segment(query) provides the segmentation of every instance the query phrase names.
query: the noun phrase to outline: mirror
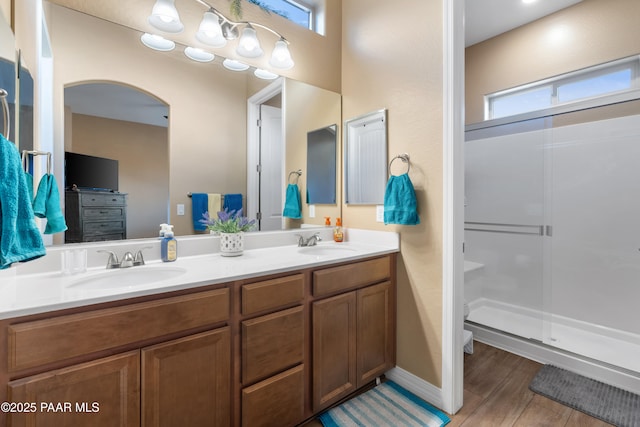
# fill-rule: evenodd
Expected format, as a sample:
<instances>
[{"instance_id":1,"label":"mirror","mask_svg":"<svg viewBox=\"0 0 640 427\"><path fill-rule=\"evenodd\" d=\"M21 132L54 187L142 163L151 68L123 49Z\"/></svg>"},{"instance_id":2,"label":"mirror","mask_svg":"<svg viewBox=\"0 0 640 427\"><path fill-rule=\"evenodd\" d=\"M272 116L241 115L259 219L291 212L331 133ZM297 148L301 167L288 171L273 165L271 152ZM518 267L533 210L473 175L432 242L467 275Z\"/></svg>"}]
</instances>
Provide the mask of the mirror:
<instances>
[{"instance_id":1,"label":"mirror","mask_svg":"<svg viewBox=\"0 0 640 427\"><path fill-rule=\"evenodd\" d=\"M158 147L154 150L167 152L168 166L156 161L149 153L133 152L126 136L118 135L117 141L125 152L123 156L140 169L148 168L163 173L169 188L168 200L160 214L169 217L177 236L194 233L189 193L239 193L245 195L244 206L248 205L248 174L255 172L256 164L248 165L247 128L247 100L271 82L255 78L250 72L231 72L221 67L221 58L206 64L196 63L186 58L181 51L165 52L152 51L140 44L140 32L54 4L49 4L48 19L55 69L54 92L82 84L106 82L137 89L168 105L167 148ZM291 133L291 127L302 122L298 117L306 112L331 109L331 118L322 117L322 123L340 122L340 95L332 92L331 101L325 101L324 90L285 78L287 102L283 102L283 123L292 126L283 128L286 154L280 186L284 192L287 170L303 168L306 163L306 147L299 144L300 132ZM158 219L150 217L144 206L142 212L127 211L127 233L129 237L153 237L157 235ZM57 134L55 158L64 158L64 141L70 136L60 130L65 128L64 98L62 94L54 102L54 116L60 118L55 124ZM135 234L129 215L135 215L149 228L143 235ZM296 97L305 100L307 106L301 111L290 99ZM304 134L318 127L318 123L305 124ZM104 96L95 96L95 103L108 103ZM340 205L335 205L331 216L340 216ZM107 141L102 137L101 150L106 150ZM129 196L128 206L133 207L135 201ZM298 158L298 153L304 153L304 164ZM89 140L92 126L86 126ZM121 187L120 192L131 193L129 189ZM89 115L74 110L74 115ZM104 64L120 64L112 68ZM111 157L103 152L102 157Z\"/></svg>"},{"instance_id":2,"label":"mirror","mask_svg":"<svg viewBox=\"0 0 640 427\"><path fill-rule=\"evenodd\" d=\"M345 204L372 204L379 205L383 204L388 171L387 164L387 148L386 109L370 113L360 117L345 121L345 165L344 169L345 183Z\"/></svg>"},{"instance_id":3,"label":"mirror","mask_svg":"<svg viewBox=\"0 0 640 427\"><path fill-rule=\"evenodd\" d=\"M307 204L336 204L336 171L337 125L334 124L308 133L307 136Z\"/></svg>"}]
</instances>

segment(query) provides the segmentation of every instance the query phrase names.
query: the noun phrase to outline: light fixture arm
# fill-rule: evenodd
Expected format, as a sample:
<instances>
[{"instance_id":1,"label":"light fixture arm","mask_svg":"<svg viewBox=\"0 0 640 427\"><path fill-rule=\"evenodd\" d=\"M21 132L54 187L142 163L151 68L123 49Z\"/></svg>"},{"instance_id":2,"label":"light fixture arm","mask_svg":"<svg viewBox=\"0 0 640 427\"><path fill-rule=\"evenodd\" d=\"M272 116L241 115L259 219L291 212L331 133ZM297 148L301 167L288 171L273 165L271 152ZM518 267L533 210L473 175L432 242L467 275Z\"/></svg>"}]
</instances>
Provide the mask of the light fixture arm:
<instances>
[{"instance_id":1,"label":"light fixture arm","mask_svg":"<svg viewBox=\"0 0 640 427\"><path fill-rule=\"evenodd\" d=\"M223 22L221 23L227 23L230 27L234 28L243 25L248 25L254 27L258 27L268 31L275 35L289 46L290 43L283 35L276 31L262 24L251 21L234 21L228 18L207 2L203 0L194 0L201 4L209 9L208 11L213 13L219 17Z\"/></svg>"}]
</instances>

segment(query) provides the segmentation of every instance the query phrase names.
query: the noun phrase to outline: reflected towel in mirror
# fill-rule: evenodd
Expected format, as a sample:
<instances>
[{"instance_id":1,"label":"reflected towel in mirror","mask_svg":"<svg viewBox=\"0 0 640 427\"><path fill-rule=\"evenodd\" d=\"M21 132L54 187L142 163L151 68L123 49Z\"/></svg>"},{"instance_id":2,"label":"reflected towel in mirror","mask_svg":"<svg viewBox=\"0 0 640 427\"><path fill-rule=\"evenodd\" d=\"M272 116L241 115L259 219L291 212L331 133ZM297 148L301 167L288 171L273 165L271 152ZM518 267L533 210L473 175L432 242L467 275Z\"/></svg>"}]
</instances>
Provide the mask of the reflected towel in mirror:
<instances>
[{"instance_id":1,"label":"reflected towel in mirror","mask_svg":"<svg viewBox=\"0 0 640 427\"><path fill-rule=\"evenodd\" d=\"M191 200L192 198L192 212L193 226L195 231L204 231L208 228L203 224L199 221L203 218L203 214L208 211L208 195L205 193L192 193ZM215 213L213 216L215 217Z\"/></svg>"},{"instance_id":2,"label":"reflected towel in mirror","mask_svg":"<svg viewBox=\"0 0 640 427\"><path fill-rule=\"evenodd\" d=\"M288 184L286 191L286 197L283 212L283 216L294 219L302 219L301 204L301 198L299 189L297 184Z\"/></svg>"}]
</instances>

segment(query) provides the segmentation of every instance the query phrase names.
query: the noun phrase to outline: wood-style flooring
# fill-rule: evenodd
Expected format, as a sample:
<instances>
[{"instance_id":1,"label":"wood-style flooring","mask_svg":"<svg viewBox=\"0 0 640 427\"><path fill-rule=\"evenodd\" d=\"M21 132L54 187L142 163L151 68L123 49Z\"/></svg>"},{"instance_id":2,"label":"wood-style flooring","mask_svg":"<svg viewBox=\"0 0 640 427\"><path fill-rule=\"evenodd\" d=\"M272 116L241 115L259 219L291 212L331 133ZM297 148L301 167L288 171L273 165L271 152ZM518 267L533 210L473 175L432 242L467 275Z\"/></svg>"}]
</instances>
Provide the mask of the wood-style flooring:
<instances>
[{"instance_id":1,"label":"wood-style flooring","mask_svg":"<svg viewBox=\"0 0 640 427\"><path fill-rule=\"evenodd\" d=\"M539 395L529 390L528 385L542 365L538 363L476 341L473 355L464 355L464 405L458 413L450 417L451 421L446 427L488 427L509 426L530 427L534 426L545 427L603 427L611 425ZM303 427L321 427L322 423L313 419Z\"/></svg>"}]
</instances>

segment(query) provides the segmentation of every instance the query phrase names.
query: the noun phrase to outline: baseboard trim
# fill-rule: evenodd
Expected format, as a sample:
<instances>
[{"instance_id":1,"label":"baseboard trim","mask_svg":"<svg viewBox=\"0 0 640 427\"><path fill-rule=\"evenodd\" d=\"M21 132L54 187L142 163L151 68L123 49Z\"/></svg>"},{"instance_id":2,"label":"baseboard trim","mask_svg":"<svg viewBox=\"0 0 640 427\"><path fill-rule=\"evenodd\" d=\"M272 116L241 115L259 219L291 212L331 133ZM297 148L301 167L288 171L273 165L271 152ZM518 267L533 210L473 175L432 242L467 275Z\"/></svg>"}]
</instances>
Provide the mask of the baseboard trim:
<instances>
[{"instance_id":1,"label":"baseboard trim","mask_svg":"<svg viewBox=\"0 0 640 427\"><path fill-rule=\"evenodd\" d=\"M386 378L391 380L437 408L441 409L445 407L442 389L437 387L423 379L418 377L411 373L399 367L395 367L385 373Z\"/></svg>"}]
</instances>

